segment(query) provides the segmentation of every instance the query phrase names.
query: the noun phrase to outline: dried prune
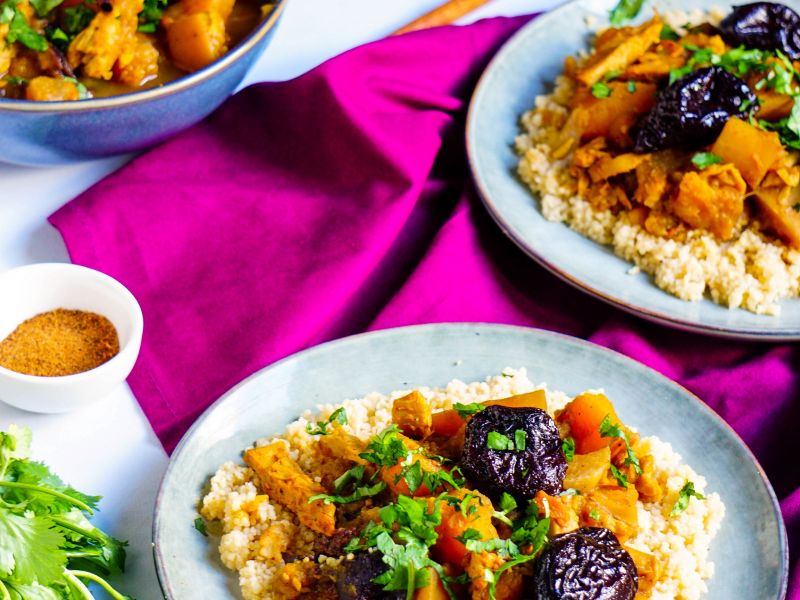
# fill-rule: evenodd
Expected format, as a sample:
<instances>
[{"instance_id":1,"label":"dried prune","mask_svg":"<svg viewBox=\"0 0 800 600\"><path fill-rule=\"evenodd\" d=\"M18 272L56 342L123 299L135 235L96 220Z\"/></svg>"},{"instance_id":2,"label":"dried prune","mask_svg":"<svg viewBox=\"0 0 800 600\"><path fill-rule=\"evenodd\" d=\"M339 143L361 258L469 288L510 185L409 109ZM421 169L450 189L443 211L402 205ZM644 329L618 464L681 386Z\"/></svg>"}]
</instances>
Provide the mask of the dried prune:
<instances>
[{"instance_id":1,"label":"dried prune","mask_svg":"<svg viewBox=\"0 0 800 600\"><path fill-rule=\"evenodd\" d=\"M612 532L606 529L585 527L574 531L553 537L536 561L534 577L535 599L540 600L633 600L638 590L638 574L630 554L621 546Z\"/></svg>"},{"instance_id":2,"label":"dried prune","mask_svg":"<svg viewBox=\"0 0 800 600\"><path fill-rule=\"evenodd\" d=\"M520 498L532 498L540 489L551 495L561 492L567 465L562 449L557 427L550 416L543 410L536 408L512 408L500 406L489 406L471 418L466 429L460 464L464 472L481 492L495 496L505 492ZM509 445L503 448L504 443Z\"/></svg>"},{"instance_id":3,"label":"dried prune","mask_svg":"<svg viewBox=\"0 0 800 600\"><path fill-rule=\"evenodd\" d=\"M336 577L336 586L338 598L342 600L399 600L406 597L405 591L400 592L383 590L381 585L374 583L374 579L389 569L384 562L380 553L361 552L356 554L352 559L346 559L341 562Z\"/></svg>"},{"instance_id":4,"label":"dried prune","mask_svg":"<svg viewBox=\"0 0 800 600\"><path fill-rule=\"evenodd\" d=\"M710 144L717 138L728 119L734 116L745 116L756 107L756 96L744 81L717 66L713 66L691 72L680 78L659 93L654 108L640 119L633 130L634 148L636 152L643 153L672 148L694 150Z\"/></svg>"},{"instance_id":5,"label":"dried prune","mask_svg":"<svg viewBox=\"0 0 800 600\"><path fill-rule=\"evenodd\" d=\"M744 5L735 6L732 12L720 24L719 29L725 41L733 46L742 45L751 48L784 52L792 60L800 59L800 16L789 7L778 3L758 2Z\"/></svg>"}]
</instances>

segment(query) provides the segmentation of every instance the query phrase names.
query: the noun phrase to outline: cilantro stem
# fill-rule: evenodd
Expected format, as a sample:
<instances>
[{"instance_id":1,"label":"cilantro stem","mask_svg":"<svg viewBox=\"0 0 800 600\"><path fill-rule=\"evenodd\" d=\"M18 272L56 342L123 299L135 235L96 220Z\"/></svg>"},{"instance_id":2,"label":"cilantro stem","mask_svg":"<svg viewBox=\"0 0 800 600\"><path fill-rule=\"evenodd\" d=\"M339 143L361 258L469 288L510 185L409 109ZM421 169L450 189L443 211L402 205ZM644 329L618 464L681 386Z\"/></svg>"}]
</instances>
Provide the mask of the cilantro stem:
<instances>
[{"instance_id":1,"label":"cilantro stem","mask_svg":"<svg viewBox=\"0 0 800 600\"><path fill-rule=\"evenodd\" d=\"M92 594L86 586L70 571L65 569L64 574L70 585L80 593L84 600L95 600Z\"/></svg>"},{"instance_id":2,"label":"cilantro stem","mask_svg":"<svg viewBox=\"0 0 800 600\"><path fill-rule=\"evenodd\" d=\"M416 587L416 570L414 565L412 561L409 561L408 566L408 573L407 589L406 600L413 600Z\"/></svg>"},{"instance_id":3,"label":"cilantro stem","mask_svg":"<svg viewBox=\"0 0 800 600\"><path fill-rule=\"evenodd\" d=\"M128 597L124 596L118 592L102 578L90 572L78 570L74 570L70 571L65 571L77 577L87 579L96 583L101 586L104 590L110 594L114 600L130 600Z\"/></svg>"},{"instance_id":4,"label":"cilantro stem","mask_svg":"<svg viewBox=\"0 0 800 600\"><path fill-rule=\"evenodd\" d=\"M24 489L51 495L67 502L91 515L95 513L90 506L79 500L61 492L32 484L6 481L0 481L0 487Z\"/></svg>"},{"instance_id":5,"label":"cilantro stem","mask_svg":"<svg viewBox=\"0 0 800 600\"><path fill-rule=\"evenodd\" d=\"M0 600L11 600L11 598L10 593L9 593L7 588L1 580L0 582L0 592L2 592L2 597L1 595Z\"/></svg>"},{"instance_id":6,"label":"cilantro stem","mask_svg":"<svg viewBox=\"0 0 800 600\"><path fill-rule=\"evenodd\" d=\"M80 534L96 542L100 543L104 542L103 538L93 533L93 531L81 528L67 520L55 515L50 515L50 519L58 525L64 528Z\"/></svg>"}]
</instances>

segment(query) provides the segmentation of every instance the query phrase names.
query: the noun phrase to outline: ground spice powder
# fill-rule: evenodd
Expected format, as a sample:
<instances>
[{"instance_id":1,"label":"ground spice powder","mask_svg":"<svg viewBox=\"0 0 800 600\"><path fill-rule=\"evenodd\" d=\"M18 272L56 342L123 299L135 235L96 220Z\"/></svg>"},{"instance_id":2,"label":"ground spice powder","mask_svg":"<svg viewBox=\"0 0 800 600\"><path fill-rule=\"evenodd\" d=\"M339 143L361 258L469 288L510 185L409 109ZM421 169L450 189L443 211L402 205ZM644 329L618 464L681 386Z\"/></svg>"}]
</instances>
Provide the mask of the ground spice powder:
<instances>
[{"instance_id":1,"label":"ground spice powder","mask_svg":"<svg viewBox=\"0 0 800 600\"><path fill-rule=\"evenodd\" d=\"M90 370L106 362L119 352L119 339L116 329L106 317L94 313L77 310L57 309L33 317L25 321L0 343L0 366L20 373L48 377L70 375Z\"/></svg>"}]
</instances>

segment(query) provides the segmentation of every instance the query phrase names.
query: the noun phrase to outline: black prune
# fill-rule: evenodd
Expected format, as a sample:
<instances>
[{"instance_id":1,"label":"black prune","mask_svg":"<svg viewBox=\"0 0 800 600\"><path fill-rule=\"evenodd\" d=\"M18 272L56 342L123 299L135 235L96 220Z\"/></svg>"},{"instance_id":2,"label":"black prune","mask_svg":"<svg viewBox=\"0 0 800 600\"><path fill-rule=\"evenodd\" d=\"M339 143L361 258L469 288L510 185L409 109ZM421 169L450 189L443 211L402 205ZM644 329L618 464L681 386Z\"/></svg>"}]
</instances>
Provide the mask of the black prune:
<instances>
[{"instance_id":1,"label":"black prune","mask_svg":"<svg viewBox=\"0 0 800 600\"><path fill-rule=\"evenodd\" d=\"M711 144L718 136L728 119L734 116L745 116L756 107L756 96L744 81L717 66L712 66L692 72L682 77L659 93L655 105L651 111L642 116L633 130L634 152L645 153L671 148L694 150Z\"/></svg>"},{"instance_id":2,"label":"black prune","mask_svg":"<svg viewBox=\"0 0 800 600\"><path fill-rule=\"evenodd\" d=\"M405 591L384 591L382 586L373 582L375 578L388 570L388 566L384 563L380 553L361 552L356 554L352 559L345 559L340 564L336 579L336 587L338 598L342 600L400 600L406 597Z\"/></svg>"},{"instance_id":3,"label":"black prune","mask_svg":"<svg viewBox=\"0 0 800 600\"><path fill-rule=\"evenodd\" d=\"M460 463L465 474L479 490L491 496L497 496L505 492L519 498L532 498L540 489L551 495L561 492L567 465L562 449L557 427L550 416L543 410L536 408L511 408L500 406L490 406L472 417L467 426ZM513 448L496 450L498 434L513 443Z\"/></svg>"},{"instance_id":4,"label":"black prune","mask_svg":"<svg viewBox=\"0 0 800 600\"><path fill-rule=\"evenodd\" d=\"M534 576L534 597L538 600L633 600L638 590L638 574L630 554L621 546L612 532L606 529L585 527L574 531L553 537L536 561Z\"/></svg>"},{"instance_id":5,"label":"black prune","mask_svg":"<svg viewBox=\"0 0 800 600\"><path fill-rule=\"evenodd\" d=\"M725 41L734 46L743 45L749 48L768 50L780 50L793 60L800 60L800 16L789 7L778 3L759 2L743 5L735 6L732 12L720 24L719 29Z\"/></svg>"}]
</instances>

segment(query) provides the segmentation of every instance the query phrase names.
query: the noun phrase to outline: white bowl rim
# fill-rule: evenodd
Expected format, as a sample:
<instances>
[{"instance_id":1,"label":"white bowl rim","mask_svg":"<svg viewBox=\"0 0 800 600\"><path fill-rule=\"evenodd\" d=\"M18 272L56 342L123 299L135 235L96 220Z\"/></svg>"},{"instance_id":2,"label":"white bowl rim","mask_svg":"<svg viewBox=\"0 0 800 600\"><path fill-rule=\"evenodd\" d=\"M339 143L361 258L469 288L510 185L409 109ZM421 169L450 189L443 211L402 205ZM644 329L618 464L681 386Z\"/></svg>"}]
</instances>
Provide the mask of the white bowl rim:
<instances>
[{"instance_id":1,"label":"white bowl rim","mask_svg":"<svg viewBox=\"0 0 800 600\"><path fill-rule=\"evenodd\" d=\"M203 68L157 87L107 97L78 100L49 102L20 99L0 99L0 112L52 112L67 113L116 108L156 99L194 87L220 72L225 70L259 43L273 28L288 0L274 0L275 5L267 17L239 44L216 61Z\"/></svg>"},{"instance_id":2,"label":"white bowl rim","mask_svg":"<svg viewBox=\"0 0 800 600\"><path fill-rule=\"evenodd\" d=\"M107 274L91 268L71 263L36 263L16 267L0 273L0 282L7 276L24 271L30 271L52 269L60 269L80 272L96 279L110 286L126 305L126 311L131 321L132 331L126 344L120 347L119 351L107 361L90 370L69 375L57 376L39 376L22 373L0 366L0 377L15 380L22 383L45 386L57 386L67 384L78 384L83 380L102 376L108 371L112 371L121 360L130 352L130 348L139 346L143 334L144 322L142 310L135 296L120 282Z\"/></svg>"}]
</instances>

